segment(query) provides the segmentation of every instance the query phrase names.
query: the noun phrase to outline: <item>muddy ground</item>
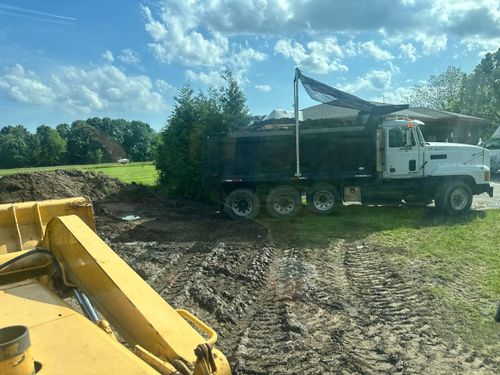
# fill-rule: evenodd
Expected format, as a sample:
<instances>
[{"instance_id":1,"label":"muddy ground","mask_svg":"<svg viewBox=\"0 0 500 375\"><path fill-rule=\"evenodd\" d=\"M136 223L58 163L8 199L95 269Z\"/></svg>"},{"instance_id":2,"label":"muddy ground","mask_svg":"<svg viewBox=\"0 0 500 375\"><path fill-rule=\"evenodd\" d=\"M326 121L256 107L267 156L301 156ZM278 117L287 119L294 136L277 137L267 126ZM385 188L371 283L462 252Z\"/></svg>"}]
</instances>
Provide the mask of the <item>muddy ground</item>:
<instances>
[{"instance_id":1,"label":"muddy ground","mask_svg":"<svg viewBox=\"0 0 500 375\"><path fill-rule=\"evenodd\" d=\"M101 236L163 297L176 308L187 308L218 331L220 337L218 345L229 358L235 374L424 374L494 373L499 363L497 359L485 358L459 341L441 337L435 327L437 322L433 307L436 303L424 292L427 281L421 275L418 264L409 269L387 260L391 249L376 247L368 243L338 241L328 248L297 249L277 246L266 228L258 223L231 221L216 213L214 208L185 202L163 200L155 203L135 203L117 202L96 204L97 224ZM119 218L129 214L140 216L138 220L126 222Z\"/></svg>"},{"instance_id":2,"label":"muddy ground","mask_svg":"<svg viewBox=\"0 0 500 375\"><path fill-rule=\"evenodd\" d=\"M216 329L219 334L218 346L229 359L235 374L442 374L495 373L500 367L500 359L485 357L458 340L445 337L436 328L439 324L434 306L438 304L426 292L429 280L424 279L417 263L406 268L390 260L391 249L359 241L349 242L340 239L327 248L294 248L276 244L269 230L259 222L241 222L228 220L213 207L185 201L160 198L151 190L135 186L124 187L119 181L81 172L59 172L55 174L0 178L0 202L49 198L84 194L93 197L99 235L116 251L163 297L176 308L186 308ZM481 198L475 202L475 209L495 207L500 201L498 196L491 200ZM121 219L128 215L138 216L137 220L125 221Z\"/></svg>"}]
</instances>

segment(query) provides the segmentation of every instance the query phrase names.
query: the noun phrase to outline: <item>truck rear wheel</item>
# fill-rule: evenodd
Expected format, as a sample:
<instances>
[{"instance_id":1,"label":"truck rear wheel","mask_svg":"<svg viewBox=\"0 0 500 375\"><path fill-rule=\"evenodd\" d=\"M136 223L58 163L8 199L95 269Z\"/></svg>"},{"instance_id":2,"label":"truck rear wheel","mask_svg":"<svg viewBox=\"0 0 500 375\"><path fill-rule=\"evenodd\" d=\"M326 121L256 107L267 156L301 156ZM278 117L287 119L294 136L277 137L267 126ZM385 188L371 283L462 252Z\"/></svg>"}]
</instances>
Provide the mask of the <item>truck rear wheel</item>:
<instances>
[{"instance_id":1,"label":"truck rear wheel","mask_svg":"<svg viewBox=\"0 0 500 375\"><path fill-rule=\"evenodd\" d=\"M341 204L341 197L338 191L335 187L328 184L319 184L314 186L307 195L307 204L309 209L314 212L320 214L326 215L331 213L337 209Z\"/></svg>"},{"instance_id":2,"label":"truck rear wheel","mask_svg":"<svg viewBox=\"0 0 500 375\"><path fill-rule=\"evenodd\" d=\"M229 194L226 198L224 204L224 211L230 218L235 219L253 219L258 215L260 207L260 202L258 197L255 193L250 190L246 189L236 189Z\"/></svg>"},{"instance_id":3,"label":"truck rear wheel","mask_svg":"<svg viewBox=\"0 0 500 375\"><path fill-rule=\"evenodd\" d=\"M461 181L457 181L455 182L451 182L441 187L438 192L435 201L436 207L444 213L452 215L459 215L469 210L471 206L473 197L472 196L472 192L469 186L465 183Z\"/></svg>"},{"instance_id":4,"label":"truck rear wheel","mask_svg":"<svg viewBox=\"0 0 500 375\"><path fill-rule=\"evenodd\" d=\"M267 197L266 202L267 209L270 215L276 218L288 218L296 216L300 212L302 204L301 196L299 192L295 189L291 187L283 187L275 188L270 191Z\"/></svg>"}]
</instances>

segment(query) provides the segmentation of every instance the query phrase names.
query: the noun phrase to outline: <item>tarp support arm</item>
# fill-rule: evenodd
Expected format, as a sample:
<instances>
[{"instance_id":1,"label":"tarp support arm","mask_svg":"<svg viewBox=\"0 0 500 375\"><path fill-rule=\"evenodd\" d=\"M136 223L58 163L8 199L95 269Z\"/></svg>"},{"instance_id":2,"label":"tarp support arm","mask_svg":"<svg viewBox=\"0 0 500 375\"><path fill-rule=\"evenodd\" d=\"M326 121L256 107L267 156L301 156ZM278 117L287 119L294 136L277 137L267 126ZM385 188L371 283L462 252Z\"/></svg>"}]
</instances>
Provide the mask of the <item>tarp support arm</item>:
<instances>
[{"instance_id":1,"label":"tarp support arm","mask_svg":"<svg viewBox=\"0 0 500 375\"><path fill-rule=\"evenodd\" d=\"M300 128L299 121L299 105L298 88L298 84L300 77L300 71L296 66L295 70L294 87L294 109L295 125L296 129L295 133L296 139L296 170L295 177L299 178L303 176L302 175L300 169L300 144L299 139L300 131L299 126Z\"/></svg>"}]
</instances>

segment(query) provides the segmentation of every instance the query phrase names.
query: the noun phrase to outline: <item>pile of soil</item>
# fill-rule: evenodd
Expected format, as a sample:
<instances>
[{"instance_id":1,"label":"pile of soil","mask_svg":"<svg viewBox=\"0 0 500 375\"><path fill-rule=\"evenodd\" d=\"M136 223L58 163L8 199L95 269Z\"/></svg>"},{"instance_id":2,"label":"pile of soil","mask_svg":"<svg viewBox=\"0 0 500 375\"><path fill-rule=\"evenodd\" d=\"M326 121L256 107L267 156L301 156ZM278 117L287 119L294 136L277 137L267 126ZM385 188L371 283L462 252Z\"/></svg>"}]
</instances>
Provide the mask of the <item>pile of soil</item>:
<instances>
[{"instance_id":1,"label":"pile of soil","mask_svg":"<svg viewBox=\"0 0 500 375\"><path fill-rule=\"evenodd\" d=\"M25 201L64 198L80 196L88 196L94 201L98 201L118 195L125 188L126 184L115 178L99 173L87 171L73 170L57 170L48 172L23 173L4 176L0 178L0 203L11 203Z\"/></svg>"}]
</instances>

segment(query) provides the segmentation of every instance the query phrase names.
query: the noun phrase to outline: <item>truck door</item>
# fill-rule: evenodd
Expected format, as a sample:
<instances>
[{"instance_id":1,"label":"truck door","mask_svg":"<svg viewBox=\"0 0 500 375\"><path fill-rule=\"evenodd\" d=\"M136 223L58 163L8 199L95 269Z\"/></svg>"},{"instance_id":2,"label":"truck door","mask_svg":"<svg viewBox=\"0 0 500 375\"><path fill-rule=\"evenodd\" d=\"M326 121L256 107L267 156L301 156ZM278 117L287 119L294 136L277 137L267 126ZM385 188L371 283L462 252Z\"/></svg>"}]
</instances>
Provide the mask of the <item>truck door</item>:
<instances>
[{"instance_id":1,"label":"truck door","mask_svg":"<svg viewBox=\"0 0 500 375\"><path fill-rule=\"evenodd\" d=\"M419 143L417 141L413 128L406 124L403 126L392 126L385 129L386 143L385 153L386 153L384 173L384 178L414 178L423 176L421 165L423 158Z\"/></svg>"}]
</instances>

